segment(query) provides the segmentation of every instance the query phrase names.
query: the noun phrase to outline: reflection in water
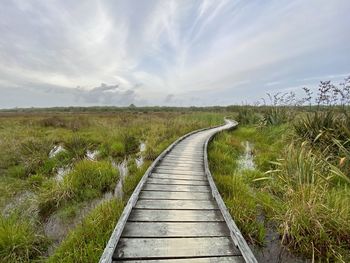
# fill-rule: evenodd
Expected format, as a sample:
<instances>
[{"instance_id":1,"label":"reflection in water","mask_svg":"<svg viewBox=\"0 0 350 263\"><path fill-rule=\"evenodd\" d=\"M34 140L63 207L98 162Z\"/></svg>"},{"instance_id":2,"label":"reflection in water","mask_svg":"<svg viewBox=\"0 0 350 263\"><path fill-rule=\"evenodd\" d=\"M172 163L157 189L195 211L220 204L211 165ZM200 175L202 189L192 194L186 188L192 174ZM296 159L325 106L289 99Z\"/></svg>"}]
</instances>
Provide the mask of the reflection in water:
<instances>
[{"instance_id":1,"label":"reflection in water","mask_svg":"<svg viewBox=\"0 0 350 263\"><path fill-rule=\"evenodd\" d=\"M243 142L245 143L242 142L243 147L244 145L245 150L243 155L239 158L238 163L238 169L241 170L254 170L255 168L253 152L253 147L251 143L247 141Z\"/></svg>"},{"instance_id":2,"label":"reflection in water","mask_svg":"<svg viewBox=\"0 0 350 263\"><path fill-rule=\"evenodd\" d=\"M97 150L92 151L88 150L87 149L86 157L90 160L96 160L97 156L99 153Z\"/></svg>"},{"instance_id":3,"label":"reflection in water","mask_svg":"<svg viewBox=\"0 0 350 263\"><path fill-rule=\"evenodd\" d=\"M125 160L121 163L117 164L113 161L112 163L114 167L116 167L119 171L120 178L114 190L114 194L113 195L118 198L121 198L123 195L123 190L122 190L124 179L127 176L128 172L128 168L127 163L128 163L127 159L123 159Z\"/></svg>"},{"instance_id":4,"label":"reflection in water","mask_svg":"<svg viewBox=\"0 0 350 263\"><path fill-rule=\"evenodd\" d=\"M57 172L55 178L58 181L62 181L65 175L69 173L71 169L71 168L67 166L65 167L61 167L57 169Z\"/></svg>"},{"instance_id":5,"label":"reflection in water","mask_svg":"<svg viewBox=\"0 0 350 263\"><path fill-rule=\"evenodd\" d=\"M49 158L53 158L54 157L59 153L65 150L61 145L58 145L54 146L51 150L49 154Z\"/></svg>"}]
</instances>

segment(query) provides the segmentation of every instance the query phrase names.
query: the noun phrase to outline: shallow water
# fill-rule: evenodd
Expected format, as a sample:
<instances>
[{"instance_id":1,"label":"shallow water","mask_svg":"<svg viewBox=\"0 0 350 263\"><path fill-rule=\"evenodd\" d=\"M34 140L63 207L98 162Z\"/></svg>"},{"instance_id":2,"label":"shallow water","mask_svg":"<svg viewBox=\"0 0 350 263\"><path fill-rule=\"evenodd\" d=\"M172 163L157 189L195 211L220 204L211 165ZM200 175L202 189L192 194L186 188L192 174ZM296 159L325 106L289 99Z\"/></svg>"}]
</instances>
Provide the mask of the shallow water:
<instances>
[{"instance_id":1,"label":"shallow water","mask_svg":"<svg viewBox=\"0 0 350 263\"><path fill-rule=\"evenodd\" d=\"M37 216L38 211L36 203L36 202L33 201L36 199L36 194L30 191L26 191L19 193L12 198L6 205L2 210L2 214L5 216L8 216L13 212L17 210L21 210L21 214L29 216L33 218Z\"/></svg>"},{"instance_id":2,"label":"shallow water","mask_svg":"<svg viewBox=\"0 0 350 263\"><path fill-rule=\"evenodd\" d=\"M128 170L127 163L128 163L127 159L123 159L125 160L121 163L117 164L114 162L112 162L113 166L117 168L119 171L120 178L115 187L113 194L115 197L119 198L123 197L123 190L122 190L124 179L128 174Z\"/></svg>"},{"instance_id":3,"label":"shallow water","mask_svg":"<svg viewBox=\"0 0 350 263\"><path fill-rule=\"evenodd\" d=\"M96 150L92 151L88 150L86 154L86 157L90 160L96 160L99 153L100 152Z\"/></svg>"},{"instance_id":4,"label":"shallow water","mask_svg":"<svg viewBox=\"0 0 350 263\"><path fill-rule=\"evenodd\" d=\"M252 247L252 251L256 258L258 262L263 263L302 263L311 262L311 261L295 255L291 253L288 249L284 247L281 243L280 237L278 232L276 232L273 226L266 227L265 246L261 247L256 246Z\"/></svg>"},{"instance_id":5,"label":"shallow water","mask_svg":"<svg viewBox=\"0 0 350 263\"><path fill-rule=\"evenodd\" d=\"M144 151L145 153L146 148L146 144L143 142L141 142L140 145L140 150L138 154L138 157L136 158L135 159L136 164L138 168L142 166L144 162L144 158L142 154Z\"/></svg>"},{"instance_id":6,"label":"shallow water","mask_svg":"<svg viewBox=\"0 0 350 263\"><path fill-rule=\"evenodd\" d=\"M53 240L52 246L49 249L48 253L49 255L53 253L55 249L59 244L67 235L71 229L72 229L83 220L83 219L92 209L96 207L103 202L111 199L115 197L118 198L123 198L123 191L122 189L124 180L128 174L128 159L126 158L120 164L112 160L112 164L119 172L120 178L116 185L114 190L109 192L104 193L104 194L101 198L97 198L85 204L84 207L79 210L76 217L66 222L63 220L55 213L50 216L44 225L44 230L46 235ZM146 149L146 145L143 141L140 144L140 150L135 161L138 168L143 164L144 160L142 154ZM72 169L69 167L63 167L58 169L56 177L58 181L63 179L63 177ZM98 151L87 151L86 157L91 160L95 160L98 154Z\"/></svg>"},{"instance_id":7,"label":"shallow water","mask_svg":"<svg viewBox=\"0 0 350 263\"><path fill-rule=\"evenodd\" d=\"M65 175L69 173L71 169L71 168L67 166L65 167L61 167L57 169L57 172L55 178L58 181L62 181Z\"/></svg>"},{"instance_id":8,"label":"shallow water","mask_svg":"<svg viewBox=\"0 0 350 263\"><path fill-rule=\"evenodd\" d=\"M244 143L242 142L243 147L244 145L244 154L240 156L240 157L238 160L238 169L241 170L254 170L255 168L254 157L253 150L253 146L249 141L245 141Z\"/></svg>"},{"instance_id":9,"label":"shallow water","mask_svg":"<svg viewBox=\"0 0 350 263\"><path fill-rule=\"evenodd\" d=\"M54 157L59 153L63 151L64 151L66 150L62 147L64 146L59 145L55 145L57 146L54 146L51 150L49 154L49 158L53 158Z\"/></svg>"}]
</instances>

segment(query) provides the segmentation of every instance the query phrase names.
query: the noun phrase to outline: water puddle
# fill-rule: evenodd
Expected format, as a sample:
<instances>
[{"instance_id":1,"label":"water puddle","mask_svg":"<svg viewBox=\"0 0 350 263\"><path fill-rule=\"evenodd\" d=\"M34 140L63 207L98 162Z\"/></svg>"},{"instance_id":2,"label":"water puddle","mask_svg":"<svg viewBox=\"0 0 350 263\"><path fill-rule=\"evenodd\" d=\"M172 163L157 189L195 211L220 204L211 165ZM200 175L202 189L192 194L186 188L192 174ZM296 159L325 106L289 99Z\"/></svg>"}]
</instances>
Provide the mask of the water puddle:
<instances>
[{"instance_id":1,"label":"water puddle","mask_svg":"<svg viewBox=\"0 0 350 263\"><path fill-rule=\"evenodd\" d=\"M141 142L140 145L140 151L141 153L146 151L146 143L145 142Z\"/></svg>"},{"instance_id":2,"label":"water puddle","mask_svg":"<svg viewBox=\"0 0 350 263\"><path fill-rule=\"evenodd\" d=\"M57 145L53 147L49 153L49 158L53 158L54 157L59 153L63 151L65 151L65 150L61 145Z\"/></svg>"},{"instance_id":3,"label":"water puddle","mask_svg":"<svg viewBox=\"0 0 350 263\"><path fill-rule=\"evenodd\" d=\"M59 215L55 213L50 216L44 225L45 234L54 241L48 252L49 255L53 253L56 247L62 242L69 232L73 228L80 223L89 212L103 202L109 200L113 198L123 198L123 184L125 179L129 172L128 165L131 160L135 160L137 167L141 167L144 162L143 153L146 149L146 145L143 141L140 144L140 150L137 154L135 159L130 158L126 158L121 162L112 161L112 165L119 171L120 178L115 187L113 191L108 192L104 193L102 197L94 199L87 203L81 208L79 210L76 217L67 221L62 219ZM62 180L67 173L71 170L71 167L67 166L58 169L56 177L57 180ZM87 151L86 156L89 160L96 160L98 155L98 151Z\"/></svg>"},{"instance_id":4,"label":"water puddle","mask_svg":"<svg viewBox=\"0 0 350 263\"><path fill-rule=\"evenodd\" d=\"M147 151L146 150L146 144L143 142L141 142L140 146L140 150L138 154L137 153L138 157L135 158L136 166L139 168L143 165L144 161L143 152Z\"/></svg>"},{"instance_id":5,"label":"water puddle","mask_svg":"<svg viewBox=\"0 0 350 263\"><path fill-rule=\"evenodd\" d=\"M253 146L250 142L246 141L241 143L244 147L244 153L238 160L238 169L241 170L254 170L255 168L254 157L253 150Z\"/></svg>"},{"instance_id":6,"label":"water puddle","mask_svg":"<svg viewBox=\"0 0 350 263\"><path fill-rule=\"evenodd\" d=\"M112 162L112 165L119 170L119 175L120 177L118 183L117 183L113 193L114 196L118 198L122 198L123 196L123 189L122 191L123 183L125 178L128 174L128 165L127 167L128 162L125 158L123 162L118 164L114 162Z\"/></svg>"},{"instance_id":7,"label":"water puddle","mask_svg":"<svg viewBox=\"0 0 350 263\"><path fill-rule=\"evenodd\" d=\"M265 246L261 247L253 247L252 249L255 256L258 262L265 263L269 262L274 263L304 263L312 261L294 255L286 248L281 244L280 236L273 226L268 226L266 229Z\"/></svg>"},{"instance_id":8,"label":"water puddle","mask_svg":"<svg viewBox=\"0 0 350 263\"><path fill-rule=\"evenodd\" d=\"M17 211L21 211L21 214L30 217L28 218L33 218L37 216L38 212L38 211L35 200L36 196L33 192L29 191L25 191L20 193L19 193L15 196L14 196L12 200L8 202L4 208L3 207L2 213L4 216L8 216L14 212Z\"/></svg>"},{"instance_id":9,"label":"water puddle","mask_svg":"<svg viewBox=\"0 0 350 263\"><path fill-rule=\"evenodd\" d=\"M71 168L67 166L65 167L61 167L57 169L57 172L55 176L55 180L60 181L62 181L65 175L69 173L71 170Z\"/></svg>"},{"instance_id":10,"label":"water puddle","mask_svg":"<svg viewBox=\"0 0 350 263\"><path fill-rule=\"evenodd\" d=\"M90 160L96 160L99 153L100 152L96 150L92 151L88 150L86 154L86 157Z\"/></svg>"}]
</instances>

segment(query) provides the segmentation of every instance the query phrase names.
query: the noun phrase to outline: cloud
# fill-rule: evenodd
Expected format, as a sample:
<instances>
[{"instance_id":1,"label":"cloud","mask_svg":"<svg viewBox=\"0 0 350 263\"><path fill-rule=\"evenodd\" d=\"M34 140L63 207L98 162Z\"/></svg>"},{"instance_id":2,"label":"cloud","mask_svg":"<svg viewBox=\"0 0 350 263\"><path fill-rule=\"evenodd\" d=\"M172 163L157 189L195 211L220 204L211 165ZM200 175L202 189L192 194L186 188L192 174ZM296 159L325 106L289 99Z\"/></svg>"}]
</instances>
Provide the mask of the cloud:
<instances>
[{"instance_id":1,"label":"cloud","mask_svg":"<svg viewBox=\"0 0 350 263\"><path fill-rule=\"evenodd\" d=\"M165 97L164 102L166 103L170 103L174 100L175 96L174 94L169 94Z\"/></svg>"},{"instance_id":2,"label":"cloud","mask_svg":"<svg viewBox=\"0 0 350 263\"><path fill-rule=\"evenodd\" d=\"M341 76L350 71L350 58L349 33L350 17L348 13L350 2L346 0L274 1L259 1L255 2L222 0L182 1L171 0L167 1L128 1L90 0L81 2L69 1L6 1L0 10L0 88L2 92L0 102L0 107L27 105L31 106L46 105L57 106L68 103L83 105L97 104L102 105L126 105L131 103L158 104L168 103L186 105L202 105L238 103L264 95L266 89L275 90L302 84L317 84L322 76ZM13 94L26 94L25 98L17 99ZM57 94L64 96L65 100L57 99Z\"/></svg>"},{"instance_id":3,"label":"cloud","mask_svg":"<svg viewBox=\"0 0 350 263\"><path fill-rule=\"evenodd\" d=\"M136 99L136 94L134 90L128 89L123 90L117 85L108 85L101 82L101 85L88 90L78 87L75 91L75 96L77 101L81 101L89 104L102 105L111 105L126 106L132 103L135 103Z\"/></svg>"}]
</instances>

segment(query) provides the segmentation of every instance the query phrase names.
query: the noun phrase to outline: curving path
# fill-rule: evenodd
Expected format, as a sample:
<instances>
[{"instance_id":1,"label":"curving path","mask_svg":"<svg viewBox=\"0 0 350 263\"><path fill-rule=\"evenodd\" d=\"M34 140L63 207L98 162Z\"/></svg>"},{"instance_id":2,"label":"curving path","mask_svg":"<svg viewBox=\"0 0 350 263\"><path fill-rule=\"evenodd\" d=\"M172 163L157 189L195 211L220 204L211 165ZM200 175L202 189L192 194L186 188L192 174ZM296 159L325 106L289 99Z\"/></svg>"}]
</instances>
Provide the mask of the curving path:
<instances>
[{"instance_id":1,"label":"curving path","mask_svg":"<svg viewBox=\"0 0 350 263\"><path fill-rule=\"evenodd\" d=\"M257 262L228 212L215 186L208 168L206 147L211 137L218 132L236 126L236 122L226 120L226 124L219 127L194 132L181 138L161 154L146 173L139 184L124 211L99 262L200 262Z\"/></svg>"}]
</instances>

